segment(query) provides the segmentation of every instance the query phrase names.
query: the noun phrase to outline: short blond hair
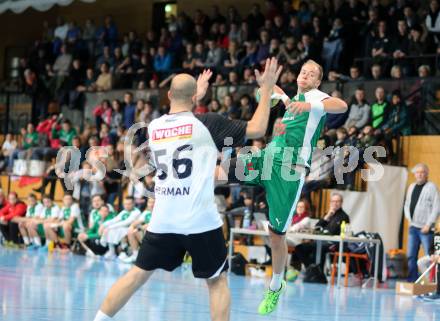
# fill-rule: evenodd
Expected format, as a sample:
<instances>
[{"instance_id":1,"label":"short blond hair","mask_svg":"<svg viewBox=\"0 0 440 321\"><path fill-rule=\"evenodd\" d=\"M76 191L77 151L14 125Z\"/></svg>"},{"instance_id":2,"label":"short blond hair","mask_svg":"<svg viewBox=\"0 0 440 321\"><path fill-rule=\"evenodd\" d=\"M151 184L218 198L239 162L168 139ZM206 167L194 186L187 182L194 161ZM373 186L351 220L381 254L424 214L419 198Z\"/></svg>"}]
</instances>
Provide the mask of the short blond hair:
<instances>
[{"instance_id":1,"label":"short blond hair","mask_svg":"<svg viewBox=\"0 0 440 321\"><path fill-rule=\"evenodd\" d=\"M307 64L311 64L316 66L318 68L319 72L319 80L321 81L323 78L323 68L320 64L315 61L311 59L307 60L303 65L303 66Z\"/></svg>"}]
</instances>

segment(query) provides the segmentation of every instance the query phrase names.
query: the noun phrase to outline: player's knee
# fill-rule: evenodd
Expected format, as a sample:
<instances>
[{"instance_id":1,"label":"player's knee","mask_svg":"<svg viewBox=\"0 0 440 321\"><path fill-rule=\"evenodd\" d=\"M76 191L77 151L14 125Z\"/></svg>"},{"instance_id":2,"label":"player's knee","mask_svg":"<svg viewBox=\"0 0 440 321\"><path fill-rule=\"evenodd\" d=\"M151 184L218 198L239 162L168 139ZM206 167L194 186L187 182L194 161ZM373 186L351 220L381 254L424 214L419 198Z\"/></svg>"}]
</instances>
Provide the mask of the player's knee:
<instances>
[{"instance_id":1,"label":"player's knee","mask_svg":"<svg viewBox=\"0 0 440 321\"><path fill-rule=\"evenodd\" d=\"M278 247L283 246L286 241L285 240L285 235L277 234L272 232L270 235L270 238L272 247Z\"/></svg>"},{"instance_id":2,"label":"player's knee","mask_svg":"<svg viewBox=\"0 0 440 321\"><path fill-rule=\"evenodd\" d=\"M64 223L63 226L64 231L66 231L70 232L72 229L72 225L69 223Z\"/></svg>"},{"instance_id":3,"label":"player's knee","mask_svg":"<svg viewBox=\"0 0 440 321\"><path fill-rule=\"evenodd\" d=\"M78 236L78 240L80 241L84 241L83 242L87 240L87 235L83 233L80 233Z\"/></svg>"},{"instance_id":4,"label":"player's knee","mask_svg":"<svg viewBox=\"0 0 440 321\"><path fill-rule=\"evenodd\" d=\"M131 284L141 285L147 281L152 272L150 271L146 271L136 266L133 266L131 270L126 274L127 281Z\"/></svg>"},{"instance_id":5,"label":"player's knee","mask_svg":"<svg viewBox=\"0 0 440 321\"><path fill-rule=\"evenodd\" d=\"M133 238L135 236L136 232L136 230L131 227L128 229L127 236L129 238Z\"/></svg>"},{"instance_id":6,"label":"player's knee","mask_svg":"<svg viewBox=\"0 0 440 321\"><path fill-rule=\"evenodd\" d=\"M228 288L227 287L227 280L226 273L224 272L219 275L219 276L205 280L209 288L224 287Z\"/></svg>"}]
</instances>

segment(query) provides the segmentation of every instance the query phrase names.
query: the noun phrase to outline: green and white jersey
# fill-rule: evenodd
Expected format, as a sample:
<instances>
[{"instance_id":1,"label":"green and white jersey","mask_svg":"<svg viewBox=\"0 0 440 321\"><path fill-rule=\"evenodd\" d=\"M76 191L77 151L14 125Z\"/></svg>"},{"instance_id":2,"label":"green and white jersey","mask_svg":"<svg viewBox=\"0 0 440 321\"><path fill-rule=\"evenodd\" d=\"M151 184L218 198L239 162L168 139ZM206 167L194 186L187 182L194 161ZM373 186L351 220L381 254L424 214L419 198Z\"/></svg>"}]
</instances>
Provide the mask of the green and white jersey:
<instances>
[{"instance_id":1,"label":"green and white jersey","mask_svg":"<svg viewBox=\"0 0 440 321\"><path fill-rule=\"evenodd\" d=\"M145 212L144 210L140 216L139 216L138 220L142 220L144 225L149 223L151 219L152 213L150 210L145 210Z\"/></svg>"},{"instance_id":2,"label":"green and white jersey","mask_svg":"<svg viewBox=\"0 0 440 321\"><path fill-rule=\"evenodd\" d=\"M89 220L88 225L90 229L94 227L97 223L98 225L101 219L101 215L99 213L99 209L92 209L90 213L89 214Z\"/></svg>"},{"instance_id":3,"label":"green and white jersey","mask_svg":"<svg viewBox=\"0 0 440 321\"><path fill-rule=\"evenodd\" d=\"M57 205L53 204L51 208L45 207L43 206L41 211L40 214L39 218L44 219L48 219L53 218L55 219L60 218L61 212L60 208Z\"/></svg>"},{"instance_id":4,"label":"green and white jersey","mask_svg":"<svg viewBox=\"0 0 440 321\"><path fill-rule=\"evenodd\" d=\"M304 112L298 115L294 115L290 112L286 111L281 122L281 129L266 148L266 152L273 154L274 163L280 165L286 162L290 164L298 164L310 167L311 158L313 149L316 145L324 126L326 113L322 110L312 110L309 112ZM329 95L317 89L313 89L304 94L298 94L291 100L312 103L321 101L330 97ZM291 148L293 152L284 154L285 148Z\"/></svg>"},{"instance_id":5,"label":"green and white jersey","mask_svg":"<svg viewBox=\"0 0 440 321\"><path fill-rule=\"evenodd\" d=\"M62 207L62 210L61 208L59 219L67 221L68 220L72 217L76 218L76 219L80 218L80 209L78 205L79 204L74 203L69 207Z\"/></svg>"},{"instance_id":6,"label":"green and white jersey","mask_svg":"<svg viewBox=\"0 0 440 321\"><path fill-rule=\"evenodd\" d=\"M136 208L133 208L133 209L129 211L125 210L122 210L116 217L111 220L104 223L103 226L112 228L121 227L128 227L131 223L137 219L138 219L141 214L140 210Z\"/></svg>"},{"instance_id":7,"label":"green and white jersey","mask_svg":"<svg viewBox=\"0 0 440 321\"><path fill-rule=\"evenodd\" d=\"M43 205L40 203L35 204L37 205L31 206L29 206L27 207L26 216L24 217L29 218L40 217L40 214L43 209Z\"/></svg>"}]
</instances>

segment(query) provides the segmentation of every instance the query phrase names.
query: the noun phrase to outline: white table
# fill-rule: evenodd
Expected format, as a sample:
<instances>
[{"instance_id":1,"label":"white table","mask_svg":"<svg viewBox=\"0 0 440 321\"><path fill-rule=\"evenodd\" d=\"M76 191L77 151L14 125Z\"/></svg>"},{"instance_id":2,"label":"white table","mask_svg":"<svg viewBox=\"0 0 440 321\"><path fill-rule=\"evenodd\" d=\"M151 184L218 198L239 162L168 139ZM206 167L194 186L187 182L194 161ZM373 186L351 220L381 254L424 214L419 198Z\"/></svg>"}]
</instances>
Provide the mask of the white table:
<instances>
[{"instance_id":1,"label":"white table","mask_svg":"<svg viewBox=\"0 0 440 321\"><path fill-rule=\"evenodd\" d=\"M359 242L370 243L375 243L375 264L373 277L374 281L373 288L376 289L378 276L379 254L379 249L380 241L375 239L371 239L356 237L344 237L332 235L313 234L307 233L298 233L288 232L286 235L287 238L292 237L299 239L315 240L317 242L316 257L316 264L320 263L322 248L322 242L325 241L335 242L339 243L339 255L338 262L337 283L337 287L340 287L342 258L343 254L343 243L357 243ZM264 230L257 230L238 228L230 228L229 253L229 270L231 267L231 261L233 253L234 239L235 235L252 235L269 237L269 233Z\"/></svg>"}]
</instances>

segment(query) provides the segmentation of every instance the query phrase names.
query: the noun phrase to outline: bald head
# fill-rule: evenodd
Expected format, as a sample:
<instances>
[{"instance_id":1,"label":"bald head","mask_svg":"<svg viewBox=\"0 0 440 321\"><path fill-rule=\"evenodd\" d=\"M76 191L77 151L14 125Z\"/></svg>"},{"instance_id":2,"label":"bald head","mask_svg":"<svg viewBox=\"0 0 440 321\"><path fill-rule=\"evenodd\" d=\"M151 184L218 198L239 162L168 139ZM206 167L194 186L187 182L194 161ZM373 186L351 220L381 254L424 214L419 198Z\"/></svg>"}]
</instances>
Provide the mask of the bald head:
<instances>
[{"instance_id":1,"label":"bald head","mask_svg":"<svg viewBox=\"0 0 440 321\"><path fill-rule=\"evenodd\" d=\"M188 105L189 110L192 109L194 103L192 98L196 95L197 87L196 79L188 74L179 74L173 78L171 84L169 92L169 98L172 105L176 103L180 105Z\"/></svg>"}]
</instances>

